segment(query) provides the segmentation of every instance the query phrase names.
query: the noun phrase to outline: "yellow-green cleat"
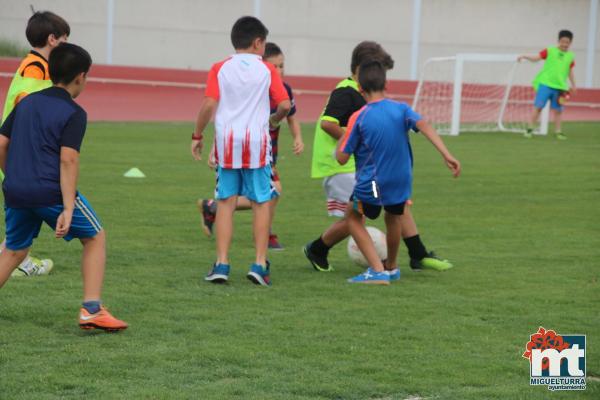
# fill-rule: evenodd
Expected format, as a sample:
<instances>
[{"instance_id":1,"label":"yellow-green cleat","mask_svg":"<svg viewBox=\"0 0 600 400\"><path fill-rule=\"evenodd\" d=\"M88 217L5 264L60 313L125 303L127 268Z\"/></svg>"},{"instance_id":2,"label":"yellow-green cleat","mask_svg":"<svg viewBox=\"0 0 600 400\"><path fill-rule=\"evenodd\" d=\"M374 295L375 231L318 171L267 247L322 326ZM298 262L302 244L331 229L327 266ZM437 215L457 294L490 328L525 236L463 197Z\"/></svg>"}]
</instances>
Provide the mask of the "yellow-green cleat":
<instances>
[{"instance_id":1,"label":"yellow-green cleat","mask_svg":"<svg viewBox=\"0 0 600 400\"><path fill-rule=\"evenodd\" d=\"M28 256L19 266L19 267L12 272L11 277L28 277L46 275L50 273L53 268L53 261L50 259L39 259L34 257Z\"/></svg>"},{"instance_id":2,"label":"yellow-green cleat","mask_svg":"<svg viewBox=\"0 0 600 400\"><path fill-rule=\"evenodd\" d=\"M328 263L327 255L320 255L312 251L312 242L303 247L303 251L306 257L309 261L315 270L319 272L330 272L334 270L332 266Z\"/></svg>"},{"instance_id":3,"label":"yellow-green cleat","mask_svg":"<svg viewBox=\"0 0 600 400\"><path fill-rule=\"evenodd\" d=\"M559 132L555 134L556 138L556 139L561 140L567 140L567 136L562 133L563 132Z\"/></svg>"},{"instance_id":4,"label":"yellow-green cleat","mask_svg":"<svg viewBox=\"0 0 600 400\"><path fill-rule=\"evenodd\" d=\"M449 269L453 267L453 264L449 261L445 259L439 258L432 250L427 256L420 260L414 259L410 259L410 266L412 270L416 271L420 271L424 269L433 269L439 271L444 271Z\"/></svg>"}]
</instances>

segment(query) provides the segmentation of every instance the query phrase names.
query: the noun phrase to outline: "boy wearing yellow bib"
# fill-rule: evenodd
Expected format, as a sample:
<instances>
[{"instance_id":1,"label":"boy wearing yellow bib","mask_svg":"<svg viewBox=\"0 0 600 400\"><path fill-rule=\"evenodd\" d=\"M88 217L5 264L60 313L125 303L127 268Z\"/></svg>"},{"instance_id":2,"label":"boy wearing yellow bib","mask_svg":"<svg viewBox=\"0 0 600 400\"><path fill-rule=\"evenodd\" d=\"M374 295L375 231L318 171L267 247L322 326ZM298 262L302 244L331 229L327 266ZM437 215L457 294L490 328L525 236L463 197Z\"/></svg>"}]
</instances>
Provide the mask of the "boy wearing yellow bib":
<instances>
[{"instance_id":1,"label":"boy wearing yellow bib","mask_svg":"<svg viewBox=\"0 0 600 400\"><path fill-rule=\"evenodd\" d=\"M532 116L531 123L524 136L528 139L532 137L533 126L537 123L542 110L549 100L554 116L556 138L564 141L567 137L562 133L561 126L561 120L564 101L567 95L576 93L576 85L573 70L575 64L573 52L569 51L573 38L573 32L566 30L560 30L558 37L558 46L554 47L549 47L539 52L539 54L519 56L518 61L527 60L534 62L545 60L543 67L534 80L533 84L536 94L534 105L535 109ZM570 88L567 82L567 78L570 82Z\"/></svg>"}]
</instances>

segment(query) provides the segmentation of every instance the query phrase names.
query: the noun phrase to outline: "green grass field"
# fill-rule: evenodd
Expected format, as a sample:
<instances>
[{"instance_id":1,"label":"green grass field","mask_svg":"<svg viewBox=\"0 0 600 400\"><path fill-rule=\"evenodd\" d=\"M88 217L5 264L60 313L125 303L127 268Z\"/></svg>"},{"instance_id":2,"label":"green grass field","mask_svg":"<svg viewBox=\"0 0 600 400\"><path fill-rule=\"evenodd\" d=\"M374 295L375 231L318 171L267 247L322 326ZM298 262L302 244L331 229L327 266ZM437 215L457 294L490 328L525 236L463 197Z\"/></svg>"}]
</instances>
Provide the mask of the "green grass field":
<instances>
[{"instance_id":1,"label":"green grass field","mask_svg":"<svg viewBox=\"0 0 600 400\"><path fill-rule=\"evenodd\" d=\"M335 273L315 273L301 254L301 247L329 225L320 181L309 179L312 126L305 126L306 153L300 157L292 156L290 136L282 132L280 164L284 192L274 227L286 249L271 255L273 288L254 287L244 276L253 257L250 213L237 213L230 285L217 287L201 280L213 261L214 241L202 235L195 199L212 195L215 179L204 163L193 163L188 151L191 124L92 123L83 147L79 188L93 204L107 231L109 256L104 300L114 314L130 323L130 329L120 334L86 333L76 326L81 293L79 268L80 244L57 241L46 227L34 247L36 255L53 258L57 266L49 277L10 280L0 292L0 399L405 399L411 397L434 399L493 399L600 398L600 265L600 124L567 124L568 141L560 142L551 137L526 140L514 134L467 134L444 140L463 164L463 176L454 181L435 151L421 136L412 138L415 156L414 214L426 245L456 263L453 271L411 273L404 246L401 250L402 279L389 287L352 286L344 280L361 270L348 262L345 244L331 251ZM530 387L528 362L520 356L529 337L540 325L563 334L587 333L587 391L551 393L544 387ZM146 179L132 180L121 177L133 165L148 174Z\"/></svg>"}]
</instances>

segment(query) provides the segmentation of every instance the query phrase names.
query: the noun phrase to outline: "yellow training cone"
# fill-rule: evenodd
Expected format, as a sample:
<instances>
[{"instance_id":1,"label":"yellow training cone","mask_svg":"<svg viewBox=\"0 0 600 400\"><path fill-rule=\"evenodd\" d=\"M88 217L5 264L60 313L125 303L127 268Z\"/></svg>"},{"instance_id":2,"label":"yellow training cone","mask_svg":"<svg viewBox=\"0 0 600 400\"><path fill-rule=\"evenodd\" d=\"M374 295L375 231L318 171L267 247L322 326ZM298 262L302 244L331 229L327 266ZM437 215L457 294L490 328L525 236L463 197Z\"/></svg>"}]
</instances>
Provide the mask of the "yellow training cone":
<instances>
[{"instance_id":1,"label":"yellow training cone","mask_svg":"<svg viewBox=\"0 0 600 400\"><path fill-rule=\"evenodd\" d=\"M134 167L125 172L124 177L131 178L145 178L146 176L139 168L135 167Z\"/></svg>"}]
</instances>

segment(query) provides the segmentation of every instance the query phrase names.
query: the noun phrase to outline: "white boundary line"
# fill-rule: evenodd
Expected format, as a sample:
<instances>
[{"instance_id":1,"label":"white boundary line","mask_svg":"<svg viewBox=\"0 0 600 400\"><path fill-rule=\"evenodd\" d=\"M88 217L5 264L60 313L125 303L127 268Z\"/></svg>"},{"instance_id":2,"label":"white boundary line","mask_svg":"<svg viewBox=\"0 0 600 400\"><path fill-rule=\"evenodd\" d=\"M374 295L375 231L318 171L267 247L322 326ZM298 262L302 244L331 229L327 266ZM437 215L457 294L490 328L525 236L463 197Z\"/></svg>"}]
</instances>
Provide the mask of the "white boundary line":
<instances>
[{"instance_id":1,"label":"white boundary line","mask_svg":"<svg viewBox=\"0 0 600 400\"><path fill-rule=\"evenodd\" d=\"M192 83L168 81L157 81L134 79L105 78L89 77L88 82L107 84L113 84L134 85L159 87L187 88L192 89L204 89L207 85L203 83ZM331 93L330 91L309 89L294 89L294 93L309 95L320 95L327 96ZM12 78L15 74L3 72L0 72L0 78ZM391 94L390 97L395 98L412 98L412 95L405 95Z\"/></svg>"},{"instance_id":2,"label":"white boundary line","mask_svg":"<svg viewBox=\"0 0 600 400\"><path fill-rule=\"evenodd\" d=\"M157 81L133 79L107 78L103 78L89 77L88 82L100 83L107 84L116 84L148 86L165 87L190 88L195 89L202 89L206 87L206 85L202 83L201 84L181 82L163 81ZM0 72L0 78L11 78L15 75L13 73Z\"/></svg>"},{"instance_id":3,"label":"white boundary line","mask_svg":"<svg viewBox=\"0 0 600 400\"><path fill-rule=\"evenodd\" d=\"M203 89L207 86L203 83L193 83L166 81L159 81L132 79L108 78L102 78L90 77L87 82L106 84L112 84L133 85L157 87L167 87L193 89ZM330 91L309 89L294 89L294 94L303 95L318 95L327 96L331 93ZM582 102L569 102L568 105L580 107L596 108L600 108L600 103ZM401 94L396 94L390 93L389 98L409 100L413 98L413 95ZM15 75L13 73L0 72L0 78L11 78Z\"/></svg>"}]
</instances>

